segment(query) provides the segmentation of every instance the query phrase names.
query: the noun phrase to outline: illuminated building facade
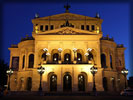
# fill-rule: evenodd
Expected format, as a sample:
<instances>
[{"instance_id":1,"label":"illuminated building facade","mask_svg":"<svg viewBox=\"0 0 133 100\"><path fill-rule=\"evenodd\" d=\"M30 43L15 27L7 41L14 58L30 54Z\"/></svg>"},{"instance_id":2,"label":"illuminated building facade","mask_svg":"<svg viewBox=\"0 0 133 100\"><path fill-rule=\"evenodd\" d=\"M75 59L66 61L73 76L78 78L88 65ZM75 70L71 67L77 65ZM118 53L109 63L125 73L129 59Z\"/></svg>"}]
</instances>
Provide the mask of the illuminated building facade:
<instances>
[{"instance_id":1,"label":"illuminated building facade","mask_svg":"<svg viewBox=\"0 0 133 100\"><path fill-rule=\"evenodd\" d=\"M9 48L10 52L10 67L15 71L11 77L11 84L10 82L11 91L38 91L40 79L40 76L37 71L37 68L41 66L45 68L45 72L42 76L42 90L47 92L54 91L60 92L69 91L76 92L81 91L85 92L92 91L93 85L93 76L90 71L90 68L93 66L97 67L98 70L95 76L96 91L120 91L124 86L124 76L119 71L125 67L124 52L125 48L121 45L117 45L112 38L107 37L103 37L102 29L101 25L103 21L98 14L94 17L90 17L71 13L70 14L67 8L65 13L54 15L46 17L40 17L37 15L33 20L32 18L33 28L32 37L27 36L21 40L21 42L17 45L13 45Z\"/></svg>"}]
</instances>

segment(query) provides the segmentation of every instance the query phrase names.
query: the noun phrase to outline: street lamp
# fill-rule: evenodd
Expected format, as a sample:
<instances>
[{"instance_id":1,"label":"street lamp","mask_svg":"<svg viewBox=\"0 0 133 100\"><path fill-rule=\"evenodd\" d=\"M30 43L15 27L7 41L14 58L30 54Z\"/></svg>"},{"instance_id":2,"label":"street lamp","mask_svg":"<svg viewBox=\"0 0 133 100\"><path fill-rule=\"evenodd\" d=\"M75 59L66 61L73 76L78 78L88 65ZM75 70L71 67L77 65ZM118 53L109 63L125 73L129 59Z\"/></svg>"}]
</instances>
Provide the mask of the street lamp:
<instances>
[{"instance_id":1,"label":"street lamp","mask_svg":"<svg viewBox=\"0 0 133 100\"><path fill-rule=\"evenodd\" d=\"M37 70L40 75L40 80L39 91L42 91L41 80L42 82L42 74L44 73L45 69L45 68L41 66L41 68L40 66Z\"/></svg>"},{"instance_id":2,"label":"street lamp","mask_svg":"<svg viewBox=\"0 0 133 100\"><path fill-rule=\"evenodd\" d=\"M88 63L88 59L89 53L85 53L86 59L87 64Z\"/></svg>"},{"instance_id":3,"label":"street lamp","mask_svg":"<svg viewBox=\"0 0 133 100\"><path fill-rule=\"evenodd\" d=\"M98 69L96 67L92 66L90 69L91 74L92 72L93 78L93 92L97 91L96 90L95 79L95 74L96 74Z\"/></svg>"},{"instance_id":4,"label":"street lamp","mask_svg":"<svg viewBox=\"0 0 133 100\"><path fill-rule=\"evenodd\" d=\"M76 56L77 48L73 48L74 56L74 65L76 62Z\"/></svg>"},{"instance_id":5,"label":"street lamp","mask_svg":"<svg viewBox=\"0 0 133 100\"><path fill-rule=\"evenodd\" d=\"M8 85L8 89L10 92L10 78L13 73L13 70L11 69L7 70L6 73L7 73L9 77Z\"/></svg>"},{"instance_id":6,"label":"street lamp","mask_svg":"<svg viewBox=\"0 0 133 100\"><path fill-rule=\"evenodd\" d=\"M77 48L73 48L74 56L74 60L76 60L76 56Z\"/></svg>"},{"instance_id":7,"label":"street lamp","mask_svg":"<svg viewBox=\"0 0 133 100\"><path fill-rule=\"evenodd\" d=\"M91 52L92 50L92 48L88 48L87 51L87 52Z\"/></svg>"},{"instance_id":8,"label":"street lamp","mask_svg":"<svg viewBox=\"0 0 133 100\"><path fill-rule=\"evenodd\" d=\"M42 49L46 52L49 50L46 48Z\"/></svg>"},{"instance_id":9,"label":"street lamp","mask_svg":"<svg viewBox=\"0 0 133 100\"><path fill-rule=\"evenodd\" d=\"M61 56L62 48L58 48L59 54L59 65L61 62Z\"/></svg>"},{"instance_id":10,"label":"street lamp","mask_svg":"<svg viewBox=\"0 0 133 100\"><path fill-rule=\"evenodd\" d=\"M128 73L128 70L124 68L125 69L121 70L121 73L124 75L125 79L125 90L126 88L126 77Z\"/></svg>"},{"instance_id":11,"label":"street lamp","mask_svg":"<svg viewBox=\"0 0 133 100\"><path fill-rule=\"evenodd\" d=\"M47 59L47 63L49 63L49 59L50 53L46 53L47 58L45 59Z\"/></svg>"}]
</instances>

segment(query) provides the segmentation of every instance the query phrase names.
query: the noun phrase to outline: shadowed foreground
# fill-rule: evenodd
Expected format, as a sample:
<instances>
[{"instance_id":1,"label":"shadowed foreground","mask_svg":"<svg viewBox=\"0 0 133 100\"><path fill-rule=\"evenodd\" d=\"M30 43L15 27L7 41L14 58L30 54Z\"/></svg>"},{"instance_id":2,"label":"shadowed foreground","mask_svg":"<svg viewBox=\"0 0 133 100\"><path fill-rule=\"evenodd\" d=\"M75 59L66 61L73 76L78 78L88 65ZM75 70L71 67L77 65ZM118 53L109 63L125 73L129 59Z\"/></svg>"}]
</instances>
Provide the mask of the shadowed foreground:
<instances>
[{"instance_id":1,"label":"shadowed foreground","mask_svg":"<svg viewBox=\"0 0 133 100\"><path fill-rule=\"evenodd\" d=\"M0 98L2 100L133 100L133 97L118 96L7 96Z\"/></svg>"}]
</instances>

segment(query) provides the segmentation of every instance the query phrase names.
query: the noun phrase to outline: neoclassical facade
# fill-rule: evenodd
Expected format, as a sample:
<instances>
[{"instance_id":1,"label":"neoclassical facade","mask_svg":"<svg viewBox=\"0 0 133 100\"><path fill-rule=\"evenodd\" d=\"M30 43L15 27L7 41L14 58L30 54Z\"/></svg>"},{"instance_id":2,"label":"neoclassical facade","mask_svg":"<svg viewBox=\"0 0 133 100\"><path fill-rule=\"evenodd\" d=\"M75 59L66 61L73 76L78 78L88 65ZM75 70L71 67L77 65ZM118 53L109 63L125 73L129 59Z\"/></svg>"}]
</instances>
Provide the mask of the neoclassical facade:
<instances>
[{"instance_id":1,"label":"neoclassical facade","mask_svg":"<svg viewBox=\"0 0 133 100\"><path fill-rule=\"evenodd\" d=\"M61 92L67 91L78 92L82 91L83 92L87 92L92 91L93 85L93 76L90 71L90 68L93 66L97 67L98 70L95 76L96 91L119 91L124 88L124 76L119 71L125 67L124 53L125 47L122 45L118 45L114 42L113 38L109 38L109 36L103 37L102 29L101 25L103 21L97 14L96 17L90 17L67 12L65 13L59 14L46 17L40 17L37 15L33 20L32 18L33 28L32 37L27 36L21 40L21 42L16 45L11 45L10 49L10 66L14 71L11 77L11 84L10 82L11 91L38 91L40 80L40 75L37 71L37 68L41 66L45 68L45 72L42 76L42 90L45 92L50 92L54 91Z\"/></svg>"}]
</instances>

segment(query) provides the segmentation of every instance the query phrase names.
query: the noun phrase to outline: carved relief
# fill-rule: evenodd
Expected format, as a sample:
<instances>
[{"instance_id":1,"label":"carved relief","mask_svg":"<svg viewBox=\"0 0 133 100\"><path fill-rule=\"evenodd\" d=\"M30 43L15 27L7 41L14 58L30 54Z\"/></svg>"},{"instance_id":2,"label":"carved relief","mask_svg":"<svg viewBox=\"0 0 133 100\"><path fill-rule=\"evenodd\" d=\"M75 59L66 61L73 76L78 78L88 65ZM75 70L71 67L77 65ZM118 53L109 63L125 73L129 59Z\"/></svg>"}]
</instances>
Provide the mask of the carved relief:
<instances>
[{"instance_id":1,"label":"carved relief","mask_svg":"<svg viewBox=\"0 0 133 100\"><path fill-rule=\"evenodd\" d=\"M62 30L58 32L56 33L58 34L77 34L79 32L76 32L68 28Z\"/></svg>"}]
</instances>

